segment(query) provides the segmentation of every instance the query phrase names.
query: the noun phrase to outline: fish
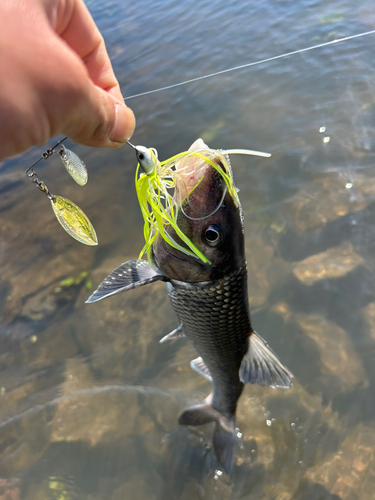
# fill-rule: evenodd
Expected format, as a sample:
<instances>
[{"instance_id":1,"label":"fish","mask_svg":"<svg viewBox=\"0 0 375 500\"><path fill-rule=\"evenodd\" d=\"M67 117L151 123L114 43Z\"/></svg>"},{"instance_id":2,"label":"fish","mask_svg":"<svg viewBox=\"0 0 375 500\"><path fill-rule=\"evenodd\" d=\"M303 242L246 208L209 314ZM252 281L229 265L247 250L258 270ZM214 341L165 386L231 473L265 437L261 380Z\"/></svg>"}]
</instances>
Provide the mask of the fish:
<instances>
[{"instance_id":1,"label":"fish","mask_svg":"<svg viewBox=\"0 0 375 500\"><path fill-rule=\"evenodd\" d=\"M213 383L212 393L203 401L188 408L179 416L178 424L194 426L214 422L213 449L220 467L229 475L233 469L236 435L235 417L237 404L246 383L290 389L293 375L281 362L265 341L252 327L249 308L243 215L241 204L229 191L219 172L209 164L202 164L202 160L196 158L192 160L182 160L176 167L176 171L181 173L176 186L176 196L181 198L181 205L177 218L178 227L207 258L209 262L203 262L191 255L185 254L158 235L151 247L151 266L146 260L131 260L120 265L103 281L86 302L91 303L116 294L157 281L166 281L167 292L178 321L178 327L159 341L163 342L186 336L196 349L198 357L191 362L191 368ZM199 138L188 151L208 150L208 146ZM171 225L166 229L174 240L184 245ZM221 156L213 160L223 169Z\"/></svg>"}]
</instances>

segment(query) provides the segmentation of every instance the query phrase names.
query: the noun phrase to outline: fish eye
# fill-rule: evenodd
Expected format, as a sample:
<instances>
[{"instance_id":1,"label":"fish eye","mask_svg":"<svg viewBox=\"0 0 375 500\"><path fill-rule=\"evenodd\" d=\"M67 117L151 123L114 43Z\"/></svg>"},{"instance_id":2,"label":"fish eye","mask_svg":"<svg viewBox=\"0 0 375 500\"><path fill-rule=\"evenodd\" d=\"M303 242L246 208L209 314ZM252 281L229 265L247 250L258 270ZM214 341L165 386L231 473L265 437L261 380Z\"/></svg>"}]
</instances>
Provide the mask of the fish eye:
<instances>
[{"instance_id":1,"label":"fish eye","mask_svg":"<svg viewBox=\"0 0 375 500\"><path fill-rule=\"evenodd\" d=\"M209 225L205 230L204 234L204 238L208 245L212 246L216 246L220 243L221 239L221 230L219 226L217 225Z\"/></svg>"}]
</instances>

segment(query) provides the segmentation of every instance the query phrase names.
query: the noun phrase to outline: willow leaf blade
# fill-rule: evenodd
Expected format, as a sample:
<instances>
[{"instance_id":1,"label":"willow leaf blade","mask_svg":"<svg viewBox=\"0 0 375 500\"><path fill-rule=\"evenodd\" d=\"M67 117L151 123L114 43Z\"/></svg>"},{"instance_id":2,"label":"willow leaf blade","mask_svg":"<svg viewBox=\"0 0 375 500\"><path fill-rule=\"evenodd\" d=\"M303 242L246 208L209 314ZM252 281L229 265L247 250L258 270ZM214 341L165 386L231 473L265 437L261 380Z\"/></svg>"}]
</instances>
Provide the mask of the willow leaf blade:
<instances>
[{"instance_id":1,"label":"willow leaf blade","mask_svg":"<svg viewBox=\"0 0 375 500\"><path fill-rule=\"evenodd\" d=\"M84 212L76 205L68 199L58 196L54 196L51 200L52 207L57 219L66 232L75 239L81 243L92 246L98 245L98 239L94 227Z\"/></svg>"}]
</instances>

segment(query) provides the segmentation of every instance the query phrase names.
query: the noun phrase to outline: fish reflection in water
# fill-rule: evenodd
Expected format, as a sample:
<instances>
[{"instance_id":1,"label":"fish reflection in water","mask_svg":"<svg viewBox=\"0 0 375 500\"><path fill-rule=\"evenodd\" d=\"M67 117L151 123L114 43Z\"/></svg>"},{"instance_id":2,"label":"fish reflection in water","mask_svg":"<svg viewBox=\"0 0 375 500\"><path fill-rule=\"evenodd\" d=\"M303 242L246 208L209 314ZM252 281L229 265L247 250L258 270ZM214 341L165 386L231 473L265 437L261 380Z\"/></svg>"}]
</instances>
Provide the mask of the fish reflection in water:
<instances>
[{"instance_id":1,"label":"fish reflection in water","mask_svg":"<svg viewBox=\"0 0 375 500\"><path fill-rule=\"evenodd\" d=\"M200 357L192 361L191 365L194 370L213 382L213 391L202 403L188 408L178 417L181 425L200 425L215 421L213 447L220 466L229 474L233 467L235 440L235 416L237 403L246 382L274 387L291 388L292 374L279 360L266 343L252 328L249 313L242 210L240 204L234 200L220 173L200 156L185 157L176 166L177 172L183 172L183 182L178 183L176 191L189 185L189 197L179 195L183 201L177 217L177 224L180 229L210 262L204 263L172 246L159 234L152 246L152 268L144 261L129 261L116 268L102 283L86 302L92 303L120 292L157 281L165 281L171 303L180 323L177 329L161 340L173 339L186 335L192 342ZM203 153L209 149L200 138L191 147L189 151ZM222 163L227 161L224 156L217 153L216 164L231 175L231 169ZM179 244L184 245L173 227L169 225L166 229L170 237Z\"/></svg>"}]
</instances>

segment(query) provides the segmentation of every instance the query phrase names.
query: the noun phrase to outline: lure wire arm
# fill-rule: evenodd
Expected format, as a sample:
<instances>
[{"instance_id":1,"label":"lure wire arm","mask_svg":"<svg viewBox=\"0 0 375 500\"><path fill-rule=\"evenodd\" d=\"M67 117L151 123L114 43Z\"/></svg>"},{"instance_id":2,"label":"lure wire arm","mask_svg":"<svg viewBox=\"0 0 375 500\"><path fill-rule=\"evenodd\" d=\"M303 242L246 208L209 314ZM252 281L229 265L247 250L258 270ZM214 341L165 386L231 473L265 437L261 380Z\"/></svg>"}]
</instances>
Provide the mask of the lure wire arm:
<instances>
[{"instance_id":1,"label":"lure wire arm","mask_svg":"<svg viewBox=\"0 0 375 500\"><path fill-rule=\"evenodd\" d=\"M34 170L34 167L43 159L48 159L52 154L56 152L55 149L67 139L67 137L62 138L57 144L43 152L40 158L32 165L27 169L25 173L40 191L42 191L51 201L55 201L55 196L50 192L47 186L44 182L39 179L37 174ZM61 152L65 150L64 146L62 146Z\"/></svg>"},{"instance_id":2,"label":"lure wire arm","mask_svg":"<svg viewBox=\"0 0 375 500\"><path fill-rule=\"evenodd\" d=\"M46 150L37 161L26 170L25 174L29 176L30 177L31 177L36 173L34 173L30 175L29 172L31 170L43 159L47 159L55 152L54 150L68 138L66 137L65 137L62 139L55 145L53 147Z\"/></svg>"},{"instance_id":3,"label":"lure wire arm","mask_svg":"<svg viewBox=\"0 0 375 500\"><path fill-rule=\"evenodd\" d=\"M53 201L55 197L54 196L49 190L47 186L44 182L39 179L37 173L30 166L31 170L29 174L28 172L27 174L31 181L35 184L37 188L45 194L49 199Z\"/></svg>"}]
</instances>

